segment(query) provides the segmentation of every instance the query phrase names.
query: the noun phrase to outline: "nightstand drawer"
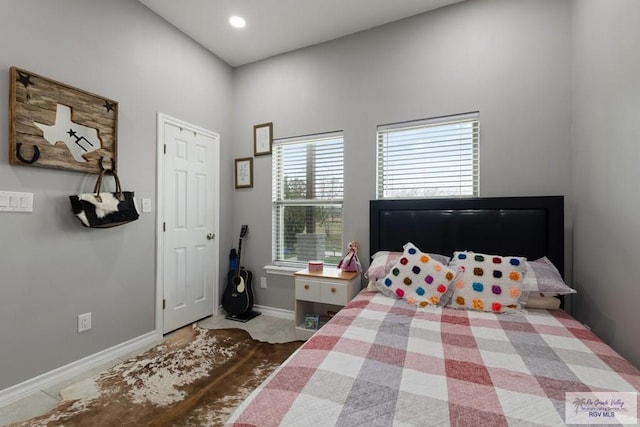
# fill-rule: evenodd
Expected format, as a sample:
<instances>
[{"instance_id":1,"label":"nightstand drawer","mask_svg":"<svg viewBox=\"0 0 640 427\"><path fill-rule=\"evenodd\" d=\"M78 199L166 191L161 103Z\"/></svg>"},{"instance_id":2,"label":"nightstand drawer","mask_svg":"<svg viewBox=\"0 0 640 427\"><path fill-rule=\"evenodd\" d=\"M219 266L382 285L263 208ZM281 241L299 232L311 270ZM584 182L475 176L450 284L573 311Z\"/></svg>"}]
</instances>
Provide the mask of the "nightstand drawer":
<instances>
[{"instance_id":1,"label":"nightstand drawer","mask_svg":"<svg viewBox=\"0 0 640 427\"><path fill-rule=\"evenodd\" d=\"M303 279L297 279L295 283L295 291L296 299L338 305L345 305L348 301L348 287L346 283L324 281L320 281Z\"/></svg>"},{"instance_id":2,"label":"nightstand drawer","mask_svg":"<svg viewBox=\"0 0 640 427\"><path fill-rule=\"evenodd\" d=\"M317 281L302 279L296 279L295 284L295 295L296 299L308 301L321 302L321 293L322 283Z\"/></svg>"},{"instance_id":3,"label":"nightstand drawer","mask_svg":"<svg viewBox=\"0 0 640 427\"><path fill-rule=\"evenodd\" d=\"M329 283L326 282L322 284L321 294L320 292L321 302L329 304L344 305L348 302L347 293L347 285L343 284Z\"/></svg>"}]
</instances>

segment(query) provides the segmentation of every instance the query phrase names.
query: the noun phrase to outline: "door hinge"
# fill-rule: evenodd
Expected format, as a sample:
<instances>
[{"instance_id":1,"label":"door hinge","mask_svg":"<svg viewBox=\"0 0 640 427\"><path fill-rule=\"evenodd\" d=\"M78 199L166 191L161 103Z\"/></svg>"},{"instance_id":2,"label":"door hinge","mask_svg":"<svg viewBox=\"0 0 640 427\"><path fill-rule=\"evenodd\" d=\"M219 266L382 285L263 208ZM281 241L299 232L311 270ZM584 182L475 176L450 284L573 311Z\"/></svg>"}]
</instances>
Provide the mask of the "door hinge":
<instances>
[{"instance_id":1,"label":"door hinge","mask_svg":"<svg viewBox=\"0 0 640 427\"><path fill-rule=\"evenodd\" d=\"M166 222L163 222L163 232L166 232Z\"/></svg>"},{"instance_id":2,"label":"door hinge","mask_svg":"<svg viewBox=\"0 0 640 427\"><path fill-rule=\"evenodd\" d=\"M162 306L163 311L165 308L166 310L166 299L163 299Z\"/></svg>"},{"instance_id":3,"label":"door hinge","mask_svg":"<svg viewBox=\"0 0 640 427\"><path fill-rule=\"evenodd\" d=\"M164 144L164 151L163 149L164 153L165 155L167 151L167 146L168 145Z\"/></svg>"}]
</instances>

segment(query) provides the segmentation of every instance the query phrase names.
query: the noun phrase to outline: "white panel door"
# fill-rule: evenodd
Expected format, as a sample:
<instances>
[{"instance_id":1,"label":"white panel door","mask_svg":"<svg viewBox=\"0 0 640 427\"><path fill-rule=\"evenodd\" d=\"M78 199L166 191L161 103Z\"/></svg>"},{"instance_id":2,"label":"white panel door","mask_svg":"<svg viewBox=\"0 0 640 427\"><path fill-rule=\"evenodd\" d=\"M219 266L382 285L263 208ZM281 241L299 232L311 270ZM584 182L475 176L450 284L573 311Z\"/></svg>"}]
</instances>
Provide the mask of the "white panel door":
<instances>
[{"instance_id":1,"label":"white panel door","mask_svg":"<svg viewBox=\"0 0 640 427\"><path fill-rule=\"evenodd\" d=\"M163 334L213 314L214 310L214 296L217 292L215 262L217 255L214 244L217 209L217 202L214 189L218 172L217 168L218 136L207 135L172 123L163 123L163 131L165 147L164 158L164 187L163 266Z\"/></svg>"}]
</instances>

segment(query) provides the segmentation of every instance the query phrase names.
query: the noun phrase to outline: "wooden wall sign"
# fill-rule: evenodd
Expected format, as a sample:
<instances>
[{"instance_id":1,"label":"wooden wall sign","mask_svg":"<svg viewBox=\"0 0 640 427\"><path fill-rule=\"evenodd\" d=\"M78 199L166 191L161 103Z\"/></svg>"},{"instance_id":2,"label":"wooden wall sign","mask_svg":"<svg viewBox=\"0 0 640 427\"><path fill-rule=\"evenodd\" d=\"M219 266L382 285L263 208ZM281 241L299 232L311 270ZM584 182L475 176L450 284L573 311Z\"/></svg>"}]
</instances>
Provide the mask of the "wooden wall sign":
<instances>
[{"instance_id":1,"label":"wooden wall sign","mask_svg":"<svg viewBox=\"0 0 640 427\"><path fill-rule=\"evenodd\" d=\"M116 169L117 155L117 123L118 103L107 98L92 94L15 67L10 67L10 109L9 162L15 164L61 169L91 173L98 173L103 169Z\"/></svg>"}]
</instances>

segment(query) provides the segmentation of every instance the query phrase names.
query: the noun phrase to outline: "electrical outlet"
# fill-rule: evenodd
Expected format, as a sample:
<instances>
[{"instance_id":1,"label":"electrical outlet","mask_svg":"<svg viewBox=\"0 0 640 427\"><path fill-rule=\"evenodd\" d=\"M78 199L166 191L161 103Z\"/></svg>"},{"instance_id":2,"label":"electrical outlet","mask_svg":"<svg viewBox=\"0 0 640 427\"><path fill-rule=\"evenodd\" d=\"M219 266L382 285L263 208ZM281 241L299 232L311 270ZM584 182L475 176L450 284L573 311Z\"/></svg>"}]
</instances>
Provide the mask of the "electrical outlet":
<instances>
[{"instance_id":1,"label":"electrical outlet","mask_svg":"<svg viewBox=\"0 0 640 427\"><path fill-rule=\"evenodd\" d=\"M86 313L78 315L78 332L81 332L86 331L91 329L91 312L87 313Z\"/></svg>"},{"instance_id":2,"label":"electrical outlet","mask_svg":"<svg viewBox=\"0 0 640 427\"><path fill-rule=\"evenodd\" d=\"M267 287L267 278L265 277L260 277L260 282L261 288L266 289Z\"/></svg>"}]
</instances>

